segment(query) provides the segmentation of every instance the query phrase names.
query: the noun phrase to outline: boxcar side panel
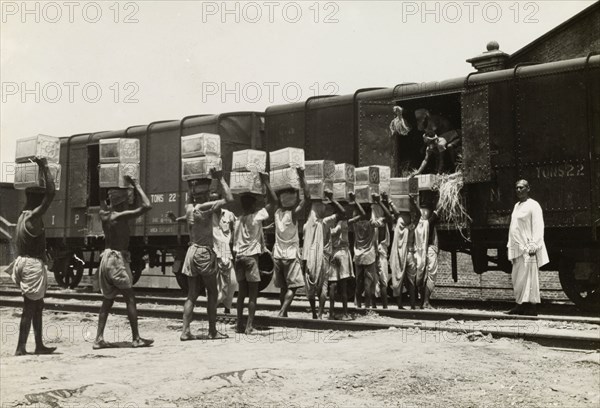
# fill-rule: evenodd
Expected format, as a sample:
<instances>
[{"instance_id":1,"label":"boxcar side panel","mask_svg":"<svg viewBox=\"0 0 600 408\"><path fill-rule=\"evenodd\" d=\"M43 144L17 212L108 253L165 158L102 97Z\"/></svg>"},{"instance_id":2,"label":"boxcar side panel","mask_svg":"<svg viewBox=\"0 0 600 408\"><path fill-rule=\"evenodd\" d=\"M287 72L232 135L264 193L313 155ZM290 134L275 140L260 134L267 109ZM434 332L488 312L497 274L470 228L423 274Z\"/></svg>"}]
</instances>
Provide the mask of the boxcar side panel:
<instances>
[{"instance_id":1,"label":"boxcar side panel","mask_svg":"<svg viewBox=\"0 0 600 408\"><path fill-rule=\"evenodd\" d=\"M586 114L585 77L582 70L516 79L518 139L517 144L520 174L531 183L532 197L537 200L545 211L545 222L547 227L586 226L591 223L590 198L590 170Z\"/></svg>"},{"instance_id":2,"label":"boxcar side panel","mask_svg":"<svg viewBox=\"0 0 600 408\"><path fill-rule=\"evenodd\" d=\"M317 99L307 101L306 120L305 159L310 160L328 159L340 163L354 163L355 159L354 114L354 108L351 97L347 101L330 105L326 99L321 100Z\"/></svg>"},{"instance_id":3,"label":"boxcar side panel","mask_svg":"<svg viewBox=\"0 0 600 408\"><path fill-rule=\"evenodd\" d=\"M266 150L273 151L288 147L305 148L305 119L304 104L293 104L286 108L278 107L267 109L265 116L265 135L266 139L264 143Z\"/></svg>"},{"instance_id":4,"label":"boxcar side panel","mask_svg":"<svg viewBox=\"0 0 600 408\"><path fill-rule=\"evenodd\" d=\"M182 201L177 186L182 177L179 173L180 150L179 121L168 124L150 127L146 135L147 145L147 152L142 156L146 164L145 176L146 176L145 190L152 204L152 208L146 215L146 235L152 236L159 235L178 235L178 225L172 222L166 215L169 210L178 215L179 209L179 202Z\"/></svg>"},{"instance_id":5,"label":"boxcar side panel","mask_svg":"<svg viewBox=\"0 0 600 408\"><path fill-rule=\"evenodd\" d=\"M86 220L86 214L88 187L88 176L87 145L84 143L72 143L69 147L69 162L67 163L68 179L68 195L66 216L67 237L73 238L85 236Z\"/></svg>"},{"instance_id":6,"label":"boxcar side panel","mask_svg":"<svg viewBox=\"0 0 600 408\"><path fill-rule=\"evenodd\" d=\"M67 173L68 169L67 162L67 138L61 138L60 157L61 170L60 183L60 190L56 191L54 199L44 217L44 223L46 231L46 236L49 238L61 238L64 236L65 220L65 215L64 206L66 205Z\"/></svg>"}]
</instances>

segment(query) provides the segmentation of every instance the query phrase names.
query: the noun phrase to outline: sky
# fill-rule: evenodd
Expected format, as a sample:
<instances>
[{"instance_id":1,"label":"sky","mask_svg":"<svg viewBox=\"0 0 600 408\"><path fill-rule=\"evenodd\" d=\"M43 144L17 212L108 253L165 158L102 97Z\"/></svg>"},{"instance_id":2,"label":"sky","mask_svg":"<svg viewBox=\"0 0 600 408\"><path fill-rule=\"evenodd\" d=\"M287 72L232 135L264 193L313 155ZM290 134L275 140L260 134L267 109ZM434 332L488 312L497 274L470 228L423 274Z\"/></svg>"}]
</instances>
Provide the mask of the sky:
<instances>
[{"instance_id":1,"label":"sky","mask_svg":"<svg viewBox=\"0 0 600 408\"><path fill-rule=\"evenodd\" d=\"M177 119L193 114L247 110L260 111L271 105L302 101L313 95L348 94L365 87L390 87L403 82L437 81L466 75L474 70L465 60L483 52L488 41L497 40L502 51L511 54L593 3L589 1L294 1L65 1L2 1L0 32L0 81L2 86L0 112L0 181L11 181L16 139L42 134L64 137L79 133L118 129L165 119Z\"/></svg>"}]
</instances>

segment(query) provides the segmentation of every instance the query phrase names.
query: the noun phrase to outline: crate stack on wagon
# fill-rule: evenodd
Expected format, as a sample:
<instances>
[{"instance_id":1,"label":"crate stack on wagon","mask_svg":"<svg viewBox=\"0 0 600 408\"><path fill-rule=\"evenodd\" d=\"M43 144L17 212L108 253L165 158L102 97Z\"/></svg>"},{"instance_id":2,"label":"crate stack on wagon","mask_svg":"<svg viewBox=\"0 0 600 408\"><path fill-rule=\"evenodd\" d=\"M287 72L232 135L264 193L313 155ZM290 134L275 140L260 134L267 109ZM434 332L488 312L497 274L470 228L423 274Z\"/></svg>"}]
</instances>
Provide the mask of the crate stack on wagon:
<instances>
[{"instance_id":1,"label":"crate stack on wagon","mask_svg":"<svg viewBox=\"0 0 600 408\"><path fill-rule=\"evenodd\" d=\"M39 135L32 137L24 138L17 140L16 145L14 187L19 190L32 189L40 190L45 188L45 180L38 164L32 160L36 158L46 158L48 163L49 168L54 180L56 190L60 189L60 183L61 165L59 164L60 154L60 139L56 137L44 135Z\"/></svg>"},{"instance_id":2,"label":"crate stack on wagon","mask_svg":"<svg viewBox=\"0 0 600 408\"><path fill-rule=\"evenodd\" d=\"M132 187L127 180L126 175L139 180L140 170L140 143L138 139L130 138L108 138L99 140L99 186L102 188L118 188L123 189Z\"/></svg>"}]
</instances>

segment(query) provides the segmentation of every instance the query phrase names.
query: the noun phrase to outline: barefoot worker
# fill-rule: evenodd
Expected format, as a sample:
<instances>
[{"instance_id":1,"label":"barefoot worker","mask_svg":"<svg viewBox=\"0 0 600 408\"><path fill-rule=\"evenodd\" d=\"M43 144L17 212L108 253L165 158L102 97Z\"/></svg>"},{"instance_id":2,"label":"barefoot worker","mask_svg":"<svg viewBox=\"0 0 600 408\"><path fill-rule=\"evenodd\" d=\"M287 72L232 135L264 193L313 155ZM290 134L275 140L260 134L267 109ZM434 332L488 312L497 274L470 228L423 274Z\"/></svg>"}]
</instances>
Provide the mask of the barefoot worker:
<instances>
[{"instance_id":1,"label":"barefoot worker","mask_svg":"<svg viewBox=\"0 0 600 408\"><path fill-rule=\"evenodd\" d=\"M55 191L55 184L49 169L46 158L35 159L42 173L45 184L45 190L41 193L31 189L26 189L26 204L17 222L15 238L17 251L17 258L7 271L11 274L14 282L20 287L24 300L23 311L21 317L18 343L15 355L25 355L28 336L32 322L36 346L34 354L49 354L55 351L57 347L47 347L43 345L42 326L42 316L44 305L44 298L47 287L46 242L44 225L42 217L49 207L54 197Z\"/></svg>"},{"instance_id":2,"label":"barefoot worker","mask_svg":"<svg viewBox=\"0 0 600 408\"><path fill-rule=\"evenodd\" d=\"M387 292L389 276L389 248L391 240L388 225L393 223L393 217L388 209L389 203L388 197L386 193L382 192L381 197L377 194L373 195L374 203L379 204L373 206L373 212L376 219L382 220L383 225L377 229L378 238L377 251L377 271L379 279L376 285L376 295L378 291L382 300L382 305L383 309L388 309L388 303ZM373 297L373 307L375 307L375 300L376 296Z\"/></svg>"},{"instance_id":3,"label":"barefoot worker","mask_svg":"<svg viewBox=\"0 0 600 408\"><path fill-rule=\"evenodd\" d=\"M304 225L303 230L303 243L302 256L306 295L310 305L313 319L322 319L327 295L328 283L328 274L330 263L331 252L330 237L330 229L324 225L324 219L327 213L327 206L321 199L311 199L311 208L309 216ZM315 297L319 299L319 307L317 312Z\"/></svg>"},{"instance_id":4,"label":"barefoot worker","mask_svg":"<svg viewBox=\"0 0 600 408\"><path fill-rule=\"evenodd\" d=\"M516 183L516 192L518 200L513 209L509 230L508 245L508 257L512 264L512 280L516 301L516 306L506 313L513 314L537 315L536 305L540 303L539 276L539 268L548 263L549 259L544 240L544 226L543 213L540 204L529 197L529 183L525 180L521 180Z\"/></svg>"},{"instance_id":5,"label":"barefoot worker","mask_svg":"<svg viewBox=\"0 0 600 408\"><path fill-rule=\"evenodd\" d=\"M324 221L325 228L330 228L331 242L331 261L328 275L330 299L329 321L335 319L334 307L336 292L339 284L341 293L342 305L342 320L347 321L352 319L348 312L347 305L348 301L347 284L350 279L354 277L352 258L349 248L350 248L348 233L349 226L360 219L361 215L355 217L348 220L346 216L346 212L343 206L333 198L333 193L326 189L325 195L331 202L336 213L325 218ZM354 193L350 193L352 197Z\"/></svg>"},{"instance_id":6,"label":"barefoot worker","mask_svg":"<svg viewBox=\"0 0 600 408\"><path fill-rule=\"evenodd\" d=\"M268 219L276 205L277 197L271 188L268 173L260 172L260 179L267 191L268 205L263 208L256 210L256 197L250 193L246 193L241 196L242 215L238 217L238 221L235 228L234 235L235 270L239 287L237 303L237 320L236 331L240 333L251 334L253 330L253 321L256 309L260 276L258 261L259 256L265 249L262 222ZM248 310L248 317L245 330L242 325L245 297L249 297Z\"/></svg>"},{"instance_id":7,"label":"barefoot worker","mask_svg":"<svg viewBox=\"0 0 600 408\"><path fill-rule=\"evenodd\" d=\"M287 312L298 288L304 286L304 281L302 273L302 267L300 259L298 227L298 218L303 212L310 193L306 183L303 169L297 168L300 186L303 190L303 198L299 201L298 193L295 189L284 190L278 193L279 207L275 212L275 244L273 250L273 254L275 269L275 286L280 288L280 301L281 307L278 317L287 317Z\"/></svg>"},{"instance_id":8,"label":"barefoot worker","mask_svg":"<svg viewBox=\"0 0 600 408\"><path fill-rule=\"evenodd\" d=\"M375 307L375 291L379 278L377 267L378 228L384 226L384 219L376 217L372 210L372 204L365 204L364 209L361 204L354 199L354 217L361 215L360 220L354 223L353 227L355 236L354 249L354 257L356 276L356 281L355 302L356 308L362 308L361 300L363 289L365 294L365 308Z\"/></svg>"},{"instance_id":9,"label":"barefoot worker","mask_svg":"<svg viewBox=\"0 0 600 408\"><path fill-rule=\"evenodd\" d=\"M420 210L420 219L416 225L414 233L415 239L415 261L417 274L416 275L416 287L421 298L420 309L431 309L430 298L435 286L438 268L438 255L439 249L436 225L439 218L438 211L433 209L436 207L437 197L432 191L431 194L424 194Z\"/></svg>"},{"instance_id":10,"label":"barefoot worker","mask_svg":"<svg viewBox=\"0 0 600 408\"><path fill-rule=\"evenodd\" d=\"M94 350L113 346L105 341L103 336L108 316L118 293L122 294L126 302L128 318L131 326L133 343L133 347L144 347L152 344L154 340L141 338L139 334L136 305L133 289L133 279L130 268L130 254L128 250L130 237L129 220L139 217L151 209L150 201L142 189L138 181L126 175L127 180L132 184L141 202L140 206L133 210L127 210L128 202L128 189L112 189L108 191L108 207L103 208L99 213L105 237L105 249L102 254L98 272L99 285L104 298L100 312L96 339L93 345Z\"/></svg>"},{"instance_id":11,"label":"barefoot worker","mask_svg":"<svg viewBox=\"0 0 600 408\"><path fill-rule=\"evenodd\" d=\"M214 250L213 221L213 214L220 213L223 206L228 202L233 202L233 197L221 171L214 168L210 170L211 177L219 182L221 194L224 199L209 201L211 179L198 179L189 181L189 192L185 215L188 226L190 240L183 266L182 274L188 276L188 295L184 304L182 333L180 337L181 341L200 339L218 339L227 338L228 336L217 331L216 324L217 302L217 256ZM190 326L193 316L194 306L200 291L201 282L205 286L207 294L207 308L209 323L208 336L195 335L191 333Z\"/></svg>"},{"instance_id":12,"label":"barefoot worker","mask_svg":"<svg viewBox=\"0 0 600 408\"><path fill-rule=\"evenodd\" d=\"M225 313L229 314L231 310L234 294L238 286L236 281L232 255L230 246L232 239L234 229L237 218L231 211L221 208L220 211L213 212L213 227L214 249L217 259L217 285L218 291L217 306L223 304ZM212 193L210 198L213 200L221 199L221 195Z\"/></svg>"},{"instance_id":13,"label":"barefoot worker","mask_svg":"<svg viewBox=\"0 0 600 408\"><path fill-rule=\"evenodd\" d=\"M391 200L389 203L390 208L396 220L396 224L394 230L394 234L389 261L392 273L392 285L393 293L396 298L398 309L403 309L402 302L402 290L405 285L408 289L411 309L415 309L416 303L416 278L415 249L414 244L415 240L414 231L415 225L420 215L416 215L418 209L411 195L410 202L411 212L399 212Z\"/></svg>"}]
</instances>

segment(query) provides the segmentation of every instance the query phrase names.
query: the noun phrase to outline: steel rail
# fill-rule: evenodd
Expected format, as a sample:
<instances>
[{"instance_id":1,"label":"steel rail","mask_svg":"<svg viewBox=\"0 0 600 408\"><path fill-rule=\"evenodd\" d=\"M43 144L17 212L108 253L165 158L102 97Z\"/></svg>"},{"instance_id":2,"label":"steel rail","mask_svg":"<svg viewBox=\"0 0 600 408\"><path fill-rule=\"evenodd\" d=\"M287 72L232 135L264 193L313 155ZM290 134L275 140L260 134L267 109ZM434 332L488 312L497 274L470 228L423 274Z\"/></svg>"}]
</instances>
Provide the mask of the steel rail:
<instances>
[{"instance_id":1,"label":"steel rail","mask_svg":"<svg viewBox=\"0 0 600 408\"><path fill-rule=\"evenodd\" d=\"M348 308L349 312L364 316L369 312L380 316L401 319L435 321L443 321L452 318L458 321L516 320L562 322L600 325L600 318L594 317L570 316L559 316L541 315L537 316L507 315L501 312L448 310L440 309L406 310L400 310L394 309L357 309L353 307ZM141 304L156 304L166 306L182 306L186 297L143 296L136 295L136 303ZM45 299L72 299L86 301L96 301L100 303L103 299L102 295L93 293L70 293L47 291ZM307 302L298 301L290 306L289 312L305 312L309 306ZM258 310L275 311L280 309L278 302L264 303L257 304ZM0 296L11 297L21 297L20 291L0 289ZM208 302L202 298L196 302L196 306L206 307ZM235 298L231 309L235 311L236 303ZM335 303L339 305L335 310L340 311L339 302ZM122 301L122 297L118 295L117 300Z\"/></svg>"},{"instance_id":2,"label":"steel rail","mask_svg":"<svg viewBox=\"0 0 600 408\"><path fill-rule=\"evenodd\" d=\"M271 327L289 328L322 331L363 331L386 330L392 328L399 331L399 341L405 341L410 336L418 335L423 336L423 331L454 333L458 335L467 335L475 331L459 327L443 327L436 324L426 323L395 323L319 320L296 318L283 318L260 315L256 315L254 320L255 326L260 329L266 327L268 331ZM491 329L483 328L477 331L484 336L491 335L495 338L519 339L534 342L543 346L585 350L600 350L600 337L593 335L574 335L538 333L526 324L506 329ZM64 312L91 313L98 313L99 305L77 304L53 301L47 302L45 309ZM138 306L138 317L148 317L181 320L181 310L150 308ZM22 307L23 302L19 300L0 298L0 307ZM232 323L235 319L227 315L218 314L218 322L228 324ZM126 315L128 310L122 306L113 306L111 312L115 314ZM194 312L195 320L207 320L207 313ZM458 341L458 337L449 339L449 341Z\"/></svg>"}]
</instances>

